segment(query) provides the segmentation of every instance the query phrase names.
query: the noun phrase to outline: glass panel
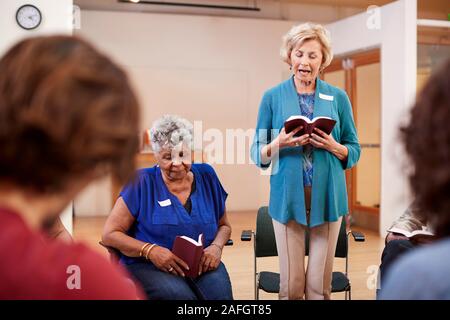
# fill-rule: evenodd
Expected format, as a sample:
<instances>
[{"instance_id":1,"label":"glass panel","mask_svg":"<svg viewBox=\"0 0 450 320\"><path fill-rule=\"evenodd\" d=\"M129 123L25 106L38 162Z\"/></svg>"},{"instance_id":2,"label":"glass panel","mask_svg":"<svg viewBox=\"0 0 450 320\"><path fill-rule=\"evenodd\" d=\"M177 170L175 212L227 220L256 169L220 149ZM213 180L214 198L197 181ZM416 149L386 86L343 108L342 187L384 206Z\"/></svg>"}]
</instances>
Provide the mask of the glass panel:
<instances>
[{"instance_id":1,"label":"glass panel","mask_svg":"<svg viewBox=\"0 0 450 320\"><path fill-rule=\"evenodd\" d=\"M362 148L361 157L357 165L356 184L356 204L371 207L379 207L380 203L381 173L380 144L381 131L380 120L381 113L380 102L381 94L380 87L381 83L380 70L380 63L365 65L356 68L356 89L357 125L359 140Z\"/></svg>"},{"instance_id":2,"label":"glass panel","mask_svg":"<svg viewBox=\"0 0 450 320\"><path fill-rule=\"evenodd\" d=\"M439 67L444 61L450 57L450 45L426 44L418 44L417 71L417 91L419 92L428 79L431 73Z\"/></svg>"}]
</instances>

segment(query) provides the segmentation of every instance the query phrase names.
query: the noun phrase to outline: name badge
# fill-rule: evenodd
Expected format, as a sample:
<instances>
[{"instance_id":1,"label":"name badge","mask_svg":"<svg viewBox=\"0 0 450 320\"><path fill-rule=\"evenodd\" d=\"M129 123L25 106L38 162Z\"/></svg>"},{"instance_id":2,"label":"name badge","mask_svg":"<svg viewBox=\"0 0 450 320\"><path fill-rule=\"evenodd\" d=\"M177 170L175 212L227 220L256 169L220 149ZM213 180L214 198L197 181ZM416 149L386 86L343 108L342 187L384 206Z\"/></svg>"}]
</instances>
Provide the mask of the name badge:
<instances>
[{"instance_id":1,"label":"name badge","mask_svg":"<svg viewBox=\"0 0 450 320\"><path fill-rule=\"evenodd\" d=\"M334 99L334 97L329 95L324 95L326 94L319 93L319 97L322 99L330 101L333 101Z\"/></svg>"},{"instance_id":2,"label":"name badge","mask_svg":"<svg viewBox=\"0 0 450 320\"><path fill-rule=\"evenodd\" d=\"M163 207L170 206L171 204L171 200L169 199L165 199L167 200L159 201L158 202L161 207Z\"/></svg>"}]
</instances>

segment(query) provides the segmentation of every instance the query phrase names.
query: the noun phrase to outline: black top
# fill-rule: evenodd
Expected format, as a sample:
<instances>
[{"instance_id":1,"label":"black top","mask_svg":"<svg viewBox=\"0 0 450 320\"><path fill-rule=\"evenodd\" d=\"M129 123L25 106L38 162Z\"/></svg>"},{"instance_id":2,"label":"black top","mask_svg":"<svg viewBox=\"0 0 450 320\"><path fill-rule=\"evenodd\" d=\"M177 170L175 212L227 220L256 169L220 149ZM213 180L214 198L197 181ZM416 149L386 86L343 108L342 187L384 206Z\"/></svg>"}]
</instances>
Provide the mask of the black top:
<instances>
[{"instance_id":1,"label":"black top","mask_svg":"<svg viewBox=\"0 0 450 320\"><path fill-rule=\"evenodd\" d=\"M191 195L195 192L196 187L195 176L194 178L191 187L191 191L189 196L185 204L184 203L184 207L189 214L191 213L192 207Z\"/></svg>"}]
</instances>

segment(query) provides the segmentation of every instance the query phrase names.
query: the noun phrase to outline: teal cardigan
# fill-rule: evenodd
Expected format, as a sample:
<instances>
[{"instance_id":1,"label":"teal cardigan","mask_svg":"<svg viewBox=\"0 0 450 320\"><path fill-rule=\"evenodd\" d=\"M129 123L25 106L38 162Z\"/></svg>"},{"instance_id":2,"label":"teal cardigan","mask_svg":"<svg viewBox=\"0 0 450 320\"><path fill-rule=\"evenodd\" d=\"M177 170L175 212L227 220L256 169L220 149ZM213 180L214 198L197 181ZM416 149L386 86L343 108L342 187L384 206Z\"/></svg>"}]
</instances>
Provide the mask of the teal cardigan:
<instances>
[{"instance_id":1,"label":"teal cardigan","mask_svg":"<svg viewBox=\"0 0 450 320\"><path fill-rule=\"evenodd\" d=\"M339 217L348 213L348 206L345 174L345 170L354 166L359 159L361 150L359 145L350 102L347 95L344 91L317 78L313 117L322 116L328 116L338 121L331 133L335 140L348 148L348 156L345 161L341 161L333 154L323 149L314 148L313 155L313 170L310 228L327 222L337 221ZM302 154L303 146L297 147L288 147L281 149L277 157L272 160L272 171L270 181L270 191L269 212L272 218L284 224L293 219L303 225L307 225L302 170ZM261 164L261 148L272 141L279 133L286 119L291 116L300 114L297 92L292 77L265 92L259 110L254 140L251 149L251 157L258 167L266 170L271 164Z\"/></svg>"}]
</instances>

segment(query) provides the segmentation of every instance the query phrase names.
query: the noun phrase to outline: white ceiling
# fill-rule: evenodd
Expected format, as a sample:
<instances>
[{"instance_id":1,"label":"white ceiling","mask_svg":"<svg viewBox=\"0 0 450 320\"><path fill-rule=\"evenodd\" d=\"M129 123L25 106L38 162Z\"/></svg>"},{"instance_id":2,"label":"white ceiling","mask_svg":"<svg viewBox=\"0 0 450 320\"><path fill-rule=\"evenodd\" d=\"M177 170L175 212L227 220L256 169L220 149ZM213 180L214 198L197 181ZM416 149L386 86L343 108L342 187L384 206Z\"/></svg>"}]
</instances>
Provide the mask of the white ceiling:
<instances>
[{"instance_id":1,"label":"white ceiling","mask_svg":"<svg viewBox=\"0 0 450 320\"><path fill-rule=\"evenodd\" d=\"M217 5L252 6L256 3L257 7L265 3L272 2L284 4L304 4L323 5L337 7L343 7L366 8L371 5L376 5L381 6L394 1L395 0L255 0L204 0L160 0L156 2L188 3L206 4ZM74 3L81 6L100 6L102 7L107 6L114 7L118 4L118 0L74 0ZM129 5L139 6L141 5L130 4Z\"/></svg>"},{"instance_id":2,"label":"white ceiling","mask_svg":"<svg viewBox=\"0 0 450 320\"><path fill-rule=\"evenodd\" d=\"M258 7L260 11L229 10L213 8L199 8L184 6L152 5L146 4L122 3L117 0L74 0L74 3L79 6L82 10L101 10L124 11L181 14L204 15L251 18L260 19L293 20L301 21L305 20L305 16L314 16L316 22L327 23L332 22L363 11L371 4L382 5L392 0L370 0L370 1L358 0L255 0L159 0L159 2L164 2L211 5L247 7Z\"/></svg>"},{"instance_id":3,"label":"white ceiling","mask_svg":"<svg viewBox=\"0 0 450 320\"><path fill-rule=\"evenodd\" d=\"M366 8L371 5L376 5L381 6L394 1L395 0L279 0L280 2L285 3L299 3L318 4L331 6L338 7L347 7Z\"/></svg>"},{"instance_id":4,"label":"white ceiling","mask_svg":"<svg viewBox=\"0 0 450 320\"><path fill-rule=\"evenodd\" d=\"M202 8L179 7L160 5L137 4L129 3L119 3L118 0L74 0L74 3L79 6L82 10L102 10L125 11L149 12L187 14L210 15L259 18L264 19L301 20L302 16L296 16L295 12L303 7L318 10L325 5L328 10L335 10L336 14L332 17L328 17L323 21L317 22L331 22L366 10L369 6L374 5L382 6L395 0L159 0L159 2L186 3L249 7L257 6L262 10L258 12L233 10L208 9ZM442 19L446 21L448 12L450 13L450 0L418 0L418 18Z\"/></svg>"}]
</instances>

